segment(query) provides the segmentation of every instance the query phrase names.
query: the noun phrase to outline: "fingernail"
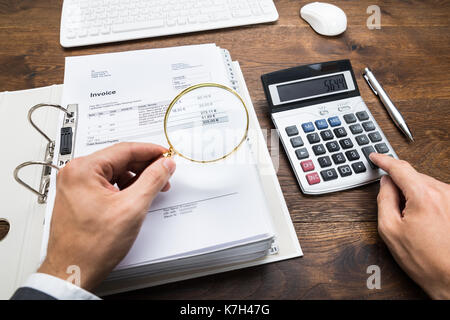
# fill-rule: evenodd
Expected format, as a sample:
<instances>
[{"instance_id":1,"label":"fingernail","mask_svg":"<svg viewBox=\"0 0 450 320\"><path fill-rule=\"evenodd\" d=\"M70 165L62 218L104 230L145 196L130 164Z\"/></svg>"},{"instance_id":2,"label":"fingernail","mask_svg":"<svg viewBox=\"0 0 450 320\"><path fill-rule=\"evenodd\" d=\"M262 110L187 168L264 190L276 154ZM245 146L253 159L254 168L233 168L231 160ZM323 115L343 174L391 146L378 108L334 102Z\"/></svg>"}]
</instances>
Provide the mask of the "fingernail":
<instances>
[{"instance_id":1,"label":"fingernail","mask_svg":"<svg viewBox=\"0 0 450 320\"><path fill-rule=\"evenodd\" d=\"M375 156L376 152L373 152L369 154L370 161L371 159L372 161L374 157L377 157Z\"/></svg>"},{"instance_id":2,"label":"fingernail","mask_svg":"<svg viewBox=\"0 0 450 320\"><path fill-rule=\"evenodd\" d=\"M387 179L388 179L386 175L383 175L381 178L380 182L380 186L384 185L387 181Z\"/></svg>"},{"instance_id":3,"label":"fingernail","mask_svg":"<svg viewBox=\"0 0 450 320\"><path fill-rule=\"evenodd\" d=\"M175 170L176 166L176 165L173 159L171 158L165 158L163 162L163 166L167 169L170 175L172 175Z\"/></svg>"}]
</instances>

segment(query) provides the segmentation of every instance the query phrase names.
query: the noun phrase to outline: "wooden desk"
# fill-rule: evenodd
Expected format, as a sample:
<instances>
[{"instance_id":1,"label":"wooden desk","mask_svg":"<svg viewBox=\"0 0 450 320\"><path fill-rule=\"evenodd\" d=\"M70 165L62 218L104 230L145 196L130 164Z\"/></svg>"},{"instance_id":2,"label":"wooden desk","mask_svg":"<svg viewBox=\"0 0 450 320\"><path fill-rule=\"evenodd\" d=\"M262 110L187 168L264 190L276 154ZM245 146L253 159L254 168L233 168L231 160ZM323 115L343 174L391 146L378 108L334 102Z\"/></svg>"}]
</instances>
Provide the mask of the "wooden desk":
<instances>
[{"instance_id":1,"label":"wooden desk","mask_svg":"<svg viewBox=\"0 0 450 320\"><path fill-rule=\"evenodd\" d=\"M64 49L59 45L59 29L62 0L0 0L0 91L25 89L63 82L64 57L68 56L122 51L214 42L230 51L234 59L240 62L262 129L274 128L267 112L267 105L260 81L261 74L302 64L349 58L352 62L362 96L400 157L410 162L424 173L437 177L446 182L450 182L449 160L450 90L450 1L335 1L348 15L348 29L343 35L333 38L319 37L299 16L299 8L310 1L275 1L281 18L276 23L96 46L84 48ZM396 263L377 234L377 184L323 196L306 196L301 193L286 156L281 149L278 175L304 254L302 258L116 295L109 298L228 299L337 299L375 299L379 298L398 299L426 297L422 290L412 282ZM365 66L371 67L405 117L414 134L417 143L409 144L396 128L383 107L370 90L360 74ZM379 4L382 12L382 30L369 30L366 26L367 15L366 8L372 4ZM381 290L368 290L366 286L366 267L375 264L381 267Z\"/></svg>"}]
</instances>

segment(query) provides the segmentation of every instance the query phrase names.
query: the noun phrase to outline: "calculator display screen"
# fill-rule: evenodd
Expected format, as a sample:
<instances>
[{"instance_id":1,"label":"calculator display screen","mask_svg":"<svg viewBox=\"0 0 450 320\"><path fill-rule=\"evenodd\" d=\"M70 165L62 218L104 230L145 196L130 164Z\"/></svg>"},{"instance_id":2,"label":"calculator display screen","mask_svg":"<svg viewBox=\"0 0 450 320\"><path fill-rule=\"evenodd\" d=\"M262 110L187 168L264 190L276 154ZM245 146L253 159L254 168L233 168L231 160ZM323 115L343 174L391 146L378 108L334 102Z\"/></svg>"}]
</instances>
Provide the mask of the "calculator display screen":
<instances>
[{"instance_id":1,"label":"calculator display screen","mask_svg":"<svg viewBox=\"0 0 450 320\"><path fill-rule=\"evenodd\" d=\"M280 102L295 100L304 98L337 92L343 91L348 89L347 84L345 78L343 74L337 74L327 77L322 77L310 80L300 81L292 83L285 84L277 86L278 95L279 95Z\"/></svg>"}]
</instances>

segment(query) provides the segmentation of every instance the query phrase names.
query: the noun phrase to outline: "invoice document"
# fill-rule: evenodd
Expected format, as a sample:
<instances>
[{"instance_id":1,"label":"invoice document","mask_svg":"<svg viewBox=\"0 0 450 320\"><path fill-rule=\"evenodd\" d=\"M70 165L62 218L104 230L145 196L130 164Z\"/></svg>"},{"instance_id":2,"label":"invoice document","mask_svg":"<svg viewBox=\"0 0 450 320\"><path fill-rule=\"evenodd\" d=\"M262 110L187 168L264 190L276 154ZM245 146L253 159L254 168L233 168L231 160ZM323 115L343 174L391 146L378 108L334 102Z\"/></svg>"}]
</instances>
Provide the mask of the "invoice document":
<instances>
[{"instance_id":1,"label":"invoice document","mask_svg":"<svg viewBox=\"0 0 450 320\"><path fill-rule=\"evenodd\" d=\"M163 129L164 114L169 103L180 91L192 85L204 82L212 82L231 86L220 49L213 44L123 52L66 58L62 105L78 104L78 124L75 141L74 157L84 156L116 143L126 141L149 142L168 146ZM159 194L150 207L140 232L132 248L117 269L206 253L271 238L274 236L265 199L256 165L250 162L219 162L212 164L198 164L176 157L177 168L172 178L170 191ZM44 239L48 239L48 235L56 182L52 181L47 210ZM246 156L252 152L245 142L234 157Z\"/></svg>"}]
</instances>

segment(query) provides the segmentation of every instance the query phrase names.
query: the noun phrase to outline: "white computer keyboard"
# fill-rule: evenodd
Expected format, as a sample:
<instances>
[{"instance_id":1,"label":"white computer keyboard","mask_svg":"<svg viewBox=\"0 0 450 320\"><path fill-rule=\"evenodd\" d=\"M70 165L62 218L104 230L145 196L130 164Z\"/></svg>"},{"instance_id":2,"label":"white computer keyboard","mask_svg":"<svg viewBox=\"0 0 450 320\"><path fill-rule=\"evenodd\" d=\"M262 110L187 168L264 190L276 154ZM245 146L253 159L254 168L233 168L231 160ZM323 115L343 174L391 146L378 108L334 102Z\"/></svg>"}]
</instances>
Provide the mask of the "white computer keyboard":
<instances>
[{"instance_id":1,"label":"white computer keyboard","mask_svg":"<svg viewBox=\"0 0 450 320\"><path fill-rule=\"evenodd\" d=\"M88 0L65 0L63 4L60 35L60 42L63 47L71 47L152 37L223 28L276 21L278 17L278 13L272 0Z\"/></svg>"}]
</instances>

